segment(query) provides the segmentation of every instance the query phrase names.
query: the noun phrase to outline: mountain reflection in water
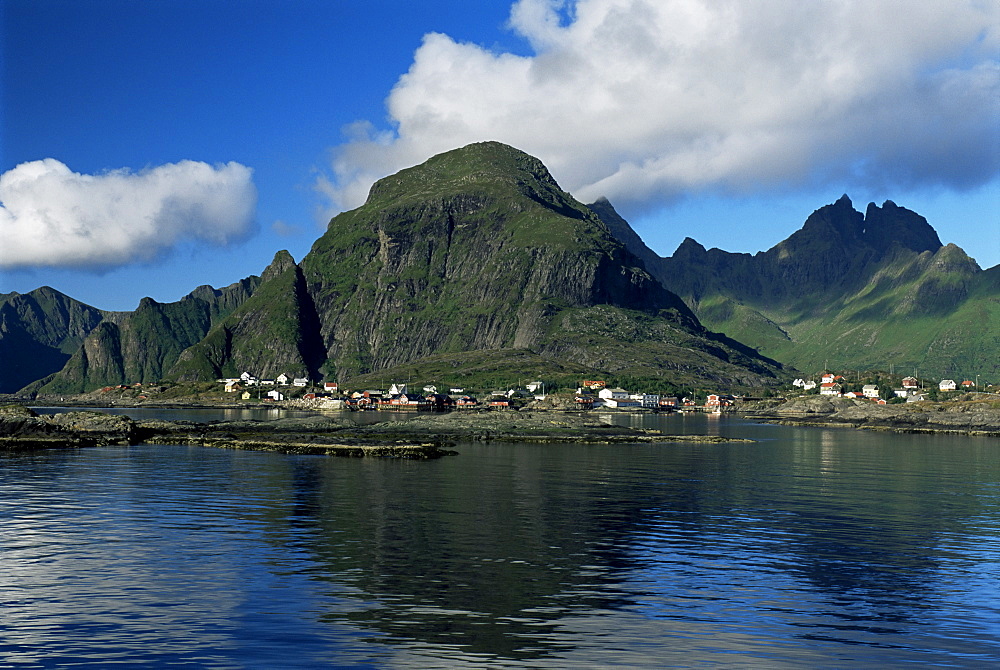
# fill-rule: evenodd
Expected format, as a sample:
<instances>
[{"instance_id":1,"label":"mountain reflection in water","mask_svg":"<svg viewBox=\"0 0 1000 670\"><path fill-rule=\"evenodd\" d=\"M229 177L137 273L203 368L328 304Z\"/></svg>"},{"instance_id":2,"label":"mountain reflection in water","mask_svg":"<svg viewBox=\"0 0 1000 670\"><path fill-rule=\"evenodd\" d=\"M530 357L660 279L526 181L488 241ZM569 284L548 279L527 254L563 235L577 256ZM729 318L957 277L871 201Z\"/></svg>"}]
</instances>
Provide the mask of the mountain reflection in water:
<instances>
[{"instance_id":1,"label":"mountain reflection in water","mask_svg":"<svg viewBox=\"0 0 1000 670\"><path fill-rule=\"evenodd\" d=\"M252 667L447 667L483 665L542 667L698 665L832 667L923 662L975 668L999 655L1000 440L753 425L731 417L618 417L679 432L716 432L759 440L750 445L459 445L461 455L430 462L310 457L151 446L38 453L0 457L2 592L6 624L0 634L0 656L16 667L117 662Z\"/></svg>"}]
</instances>

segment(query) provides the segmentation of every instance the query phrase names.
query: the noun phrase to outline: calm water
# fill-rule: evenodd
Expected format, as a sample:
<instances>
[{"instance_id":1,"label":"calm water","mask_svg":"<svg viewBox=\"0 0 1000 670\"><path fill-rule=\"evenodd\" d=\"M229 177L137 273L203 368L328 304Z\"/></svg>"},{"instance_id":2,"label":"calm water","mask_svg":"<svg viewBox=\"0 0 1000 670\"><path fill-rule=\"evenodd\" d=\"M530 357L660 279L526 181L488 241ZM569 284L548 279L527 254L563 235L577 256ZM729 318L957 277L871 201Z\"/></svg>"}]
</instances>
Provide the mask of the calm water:
<instances>
[{"instance_id":1,"label":"calm water","mask_svg":"<svg viewBox=\"0 0 1000 670\"><path fill-rule=\"evenodd\" d=\"M288 456L180 447L119 447L0 456L0 667L101 667L113 664L183 667L730 667L991 666L1000 659L1000 440L763 426L717 417L623 417L616 420L672 430L752 437L756 444L701 446L461 445L459 456L428 462Z\"/></svg>"}]
</instances>

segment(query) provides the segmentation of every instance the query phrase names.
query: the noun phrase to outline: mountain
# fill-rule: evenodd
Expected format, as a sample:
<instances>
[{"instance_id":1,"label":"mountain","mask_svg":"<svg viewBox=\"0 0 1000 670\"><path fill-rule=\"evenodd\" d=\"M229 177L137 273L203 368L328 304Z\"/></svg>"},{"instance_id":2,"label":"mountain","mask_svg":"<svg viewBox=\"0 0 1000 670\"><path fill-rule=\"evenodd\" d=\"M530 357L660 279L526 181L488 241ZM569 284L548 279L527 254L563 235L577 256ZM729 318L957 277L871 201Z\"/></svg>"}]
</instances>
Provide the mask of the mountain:
<instances>
[{"instance_id":1,"label":"mountain","mask_svg":"<svg viewBox=\"0 0 1000 670\"><path fill-rule=\"evenodd\" d=\"M42 287L25 294L13 293L0 295L0 393L11 393L40 377L57 372L64 365L90 332L110 314L73 299L49 287Z\"/></svg>"},{"instance_id":2,"label":"mountain","mask_svg":"<svg viewBox=\"0 0 1000 670\"><path fill-rule=\"evenodd\" d=\"M486 366L517 378L520 362L545 360L568 374L656 377L681 385L758 387L773 384L785 374L780 365L738 342L705 329L681 298L662 287L592 211L562 191L539 160L508 146L488 141L448 152L375 183L364 206L336 216L299 265L285 252L279 252L252 292L232 310L212 317L195 293L170 307L147 301L120 323L98 328L61 372L45 383L41 390L97 385L121 378L133 381L157 379L159 375L181 379L212 379L248 371L267 378L286 373L340 381L421 364L438 365L446 357L456 378ZM156 338L163 340L146 352L136 351L137 336Z\"/></svg>"},{"instance_id":3,"label":"mountain","mask_svg":"<svg viewBox=\"0 0 1000 670\"><path fill-rule=\"evenodd\" d=\"M618 237L644 259L651 273L682 297L704 323L754 347L769 356L808 372L824 369L917 369L930 376L970 376L1000 372L1000 289L997 282L1000 267L984 271L955 244L944 245L925 218L888 200L880 208L872 202L862 215L847 196L812 213L800 229L769 250L750 255L705 248L690 237L684 240L671 257L660 258L626 232ZM591 208L621 229L620 216L608 213L606 203L597 202Z\"/></svg>"},{"instance_id":4,"label":"mountain","mask_svg":"<svg viewBox=\"0 0 1000 670\"><path fill-rule=\"evenodd\" d=\"M103 386L132 382L157 381L164 378L184 350L202 340L213 326L248 299L260 282L258 277L251 276L221 290L202 285L176 303L161 303L145 297L134 312L106 313L88 329L78 328L75 351L67 356L62 367L24 388L30 392L79 392Z\"/></svg>"}]
</instances>

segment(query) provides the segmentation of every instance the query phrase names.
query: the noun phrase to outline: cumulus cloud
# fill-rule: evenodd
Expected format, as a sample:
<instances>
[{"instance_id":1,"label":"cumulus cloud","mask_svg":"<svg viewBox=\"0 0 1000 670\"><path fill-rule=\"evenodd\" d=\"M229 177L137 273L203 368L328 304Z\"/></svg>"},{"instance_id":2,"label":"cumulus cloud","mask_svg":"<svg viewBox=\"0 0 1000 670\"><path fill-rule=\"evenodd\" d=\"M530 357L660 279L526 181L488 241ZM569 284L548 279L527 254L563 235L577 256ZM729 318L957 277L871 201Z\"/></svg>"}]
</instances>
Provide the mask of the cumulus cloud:
<instances>
[{"instance_id":1,"label":"cumulus cloud","mask_svg":"<svg viewBox=\"0 0 1000 670\"><path fill-rule=\"evenodd\" d=\"M245 235L253 224L257 196L251 169L235 162L214 166L201 162L183 161L133 173L125 168L96 175L77 174L58 160L50 158L21 164L0 175L0 268L55 267L107 268L151 259L182 240L194 239L222 245Z\"/></svg>"},{"instance_id":2,"label":"cumulus cloud","mask_svg":"<svg viewBox=\"0 0 1000 670\"><path fill-rule=\"evenodd\" d=\"M959 188L985 183L1000 171L997 120L1000 109L1000 67L994 57L1000 46L1000 4L975 0L906 3L895 0L804 2L799 0L521 0L512 6L509 26L531 46L532 56L499 53L440 34L426 35L408 72L402 75L386 99L392 130L379 130L367 123L353 125L347 142L335 150L331 177L318 180L317 187L340 210L360 205L376 179L442 151L485 139L507 142L543 159L563 186L585 201L604 195L617 202L661 204L685 192L704 190L740 194L811 183L881 182L890 185L940 185Z\"/></svg>"}]
</instances>

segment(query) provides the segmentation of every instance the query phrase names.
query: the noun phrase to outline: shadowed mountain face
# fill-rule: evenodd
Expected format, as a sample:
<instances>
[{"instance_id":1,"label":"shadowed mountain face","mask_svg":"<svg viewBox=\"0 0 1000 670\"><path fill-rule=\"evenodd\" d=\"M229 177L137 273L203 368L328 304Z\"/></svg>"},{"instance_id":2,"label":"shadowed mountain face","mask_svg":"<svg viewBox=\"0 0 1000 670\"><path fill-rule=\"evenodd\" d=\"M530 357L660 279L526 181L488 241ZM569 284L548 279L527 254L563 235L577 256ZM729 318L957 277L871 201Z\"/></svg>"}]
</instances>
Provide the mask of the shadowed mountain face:
<instances>
[{"instance_id":1,"label":"shadowed mountain face","mask_svg":"<svg viewBox=\"0 0 1000 670\"><path fill-rule=\"evenodd\" d=\"M99 313L104 317L93 322L89 329L81 330L75 345L54 370L32 369L25 391L62 392L80 392L111 384L158 381L164 378L184 350L203 339L215 323L222 319L248 298L261 280L256 277L250 277L223 289L214 289L208 286L199 287L179 301L172 303L161 303L145 297L134 312Z\"/></svg>"},{"instance_id":2,"label":"shadowed mountain face","mask_svg":"<svg viewBox=\"0 0 1000 670\"><path fill-rule=\"evenodd\" d=\"M75 300L49 287L42 287L25 294L15 293L0 295L0 393L11 393L39 378L57 372L66 363L85 338L105 317L106 313Z\"/></svg>"},{"instance_id":3,"label":"shadowed mountain face","mask_svg":"<svg viewBox=\"0 0 1000 670\"><path fill-rule=\"evenodd\" d=\"M1000 297L996 280L997 268L985 272L956 245L942 245L937 234L924 218L887 200L881 208L871 203L863 216L846 196L810 215L800 230L769 250L752 255L705 248L688 237L669 258L659 258L627 232L620 237L663 284L680 295L704 323L802 370L813 371L826 367L858 369L918 368L929 375L966 376L999 371L996 352L1000 351ZM594 203L595 211L610 220L606 203Z\"/></svg>"},{"instance_id":4,"label":"shadowed mountain face","mask_svg":"<svg viewBox=\"0 0 1000 670\"><path fill-rule=\"evenodd\" d=\"M375 183L364 206L336 217L300 264L281 251L256 283L221 310L196 293L170 307L147 302L121 322L98 328L61 373L49 380L41 389L81 388L161 376L204 380L248 371L268 378L283 373L343 380L449 353L459 368L471 352L521 352L596 373L667 376L685 384L699 382L722 386L771 385L781 373L781 366L738 342L706 330L681 298L664 288L593 212L560 189L539 160L505 145L488 141L449 152ZM153 350L138 356L127 342L143 329L151 326L164 340ZM498 371L504 369L503 354L498 357Z\"/></svg>"}]
</instances>

